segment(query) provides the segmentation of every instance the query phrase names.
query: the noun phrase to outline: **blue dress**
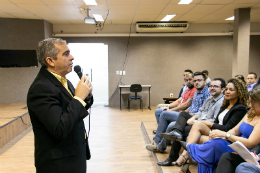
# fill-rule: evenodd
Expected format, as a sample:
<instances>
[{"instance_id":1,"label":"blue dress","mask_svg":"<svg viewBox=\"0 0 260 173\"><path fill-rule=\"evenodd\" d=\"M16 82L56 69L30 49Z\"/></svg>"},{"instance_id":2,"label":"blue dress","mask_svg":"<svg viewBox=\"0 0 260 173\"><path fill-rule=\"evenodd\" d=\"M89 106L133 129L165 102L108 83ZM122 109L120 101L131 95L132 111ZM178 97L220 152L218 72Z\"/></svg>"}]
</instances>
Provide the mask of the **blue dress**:
<instances>
[{"instance_id":1,"label":"blue dress","mask_svg":"<svg viewBox=\"0 0 260 173\"><path fill-rule=\"evenodd\" d=\"M227 145L231 144L229 142L221 138L214 138L202 144L189 144L187 147L190 156L194 161L198 162L198 173L214 173L218 164L219 161L222 154L226 152L235 152ZM242 134L241 137L248 138L253 130L253 126L244 122L243 121L239 127L239 132Z\"/></svg>"}]
</instances>

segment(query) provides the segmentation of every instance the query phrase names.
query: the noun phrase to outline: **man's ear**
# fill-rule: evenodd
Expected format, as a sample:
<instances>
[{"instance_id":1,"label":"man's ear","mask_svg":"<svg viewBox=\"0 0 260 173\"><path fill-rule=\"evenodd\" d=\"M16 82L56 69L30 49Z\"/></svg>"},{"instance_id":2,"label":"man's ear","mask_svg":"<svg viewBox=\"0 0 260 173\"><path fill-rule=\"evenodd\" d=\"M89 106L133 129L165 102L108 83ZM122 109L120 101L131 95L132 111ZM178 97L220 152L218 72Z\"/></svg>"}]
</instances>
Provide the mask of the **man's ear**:
<instances>
[{"instance_id":1,"label":"man's ear","mask_svg":"<svg viewBox=\"0 0 260 173\"><path fill-rule=\"evenodd\" d=\"M50 66L52 67L55 66L54 59L50 57L47 57L46 59L46 63Z\"/></svg>"}]
</instances>

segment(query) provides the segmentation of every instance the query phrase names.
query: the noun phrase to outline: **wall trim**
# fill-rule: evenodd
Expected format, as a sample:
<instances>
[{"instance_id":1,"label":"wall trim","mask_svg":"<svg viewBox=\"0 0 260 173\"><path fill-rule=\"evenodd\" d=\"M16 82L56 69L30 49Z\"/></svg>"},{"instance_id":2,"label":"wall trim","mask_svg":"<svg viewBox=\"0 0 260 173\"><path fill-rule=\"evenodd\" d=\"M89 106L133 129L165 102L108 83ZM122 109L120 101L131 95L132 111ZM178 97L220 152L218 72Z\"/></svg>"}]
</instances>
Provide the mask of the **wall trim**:
<instances>
[{"instance_id":1,"label":"wall trim","mask_svg":"<svg viewBox=\"0 0 260 173\"><path fill-rule=\"evenodd\" d=\"M233 32L229 32L227 33L135 33L127 34L123 33L103 34L54 34L51 36L56 37L130 37L128 36L133 37L170 37L187 36L233 36ZM260 35L260 32L251 32L250 35Z\"/></svg>"}]
</instances>

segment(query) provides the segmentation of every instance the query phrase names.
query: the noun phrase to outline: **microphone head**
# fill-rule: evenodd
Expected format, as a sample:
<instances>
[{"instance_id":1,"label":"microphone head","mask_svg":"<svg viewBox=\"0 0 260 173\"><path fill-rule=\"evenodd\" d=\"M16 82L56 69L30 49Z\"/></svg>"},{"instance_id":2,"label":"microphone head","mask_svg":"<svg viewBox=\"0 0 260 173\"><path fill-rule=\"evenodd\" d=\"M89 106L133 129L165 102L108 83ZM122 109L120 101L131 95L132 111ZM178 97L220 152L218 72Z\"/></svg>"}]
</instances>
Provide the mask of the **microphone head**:
<instances>
[{"instance_id":1,"label":"microphone head","mask_svg":"<svg viewBox=\"0 0 260 173\"><path fill-rule=\"evenodd\" d=\"M81 67L79 65L75 65L77 66L74 66L74 70L76 73L81 72Z\"/></svg>"},{"instance_id":2,"label":"microphone head","mask_svg":"<svg viewBox=\"0 0 260 173\"><path fill-rule=\"evenodd\" d=\"M75 65L77 66L74 66L74 71L76 72L80 79L81 79L82 75L81 68L79 65Z\"/></svg>"}]
</instances>

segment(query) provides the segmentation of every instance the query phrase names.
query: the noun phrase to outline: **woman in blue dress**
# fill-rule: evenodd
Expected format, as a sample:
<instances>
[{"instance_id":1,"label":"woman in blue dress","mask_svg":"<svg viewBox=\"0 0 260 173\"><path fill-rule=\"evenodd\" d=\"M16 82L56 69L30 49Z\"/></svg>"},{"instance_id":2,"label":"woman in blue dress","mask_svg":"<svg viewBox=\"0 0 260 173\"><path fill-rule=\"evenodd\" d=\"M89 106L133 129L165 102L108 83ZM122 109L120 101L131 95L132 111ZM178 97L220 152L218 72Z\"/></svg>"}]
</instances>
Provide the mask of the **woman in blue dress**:
<instances>
[{"instance_id":1,"label":"woman in blue dress","mask_svg":"<svg viewBox=\"0 0 260 173\"><path fill-rule=\"evenodd\" d=\"M182 146L188 151L189 155L194 161L198 162L198 173L210 173L215 172L217 166L220 158L223 153L228 152L234 152L228 145L233 142L239 141L245 145L249 150L255 146L260 143L260 137L259 139L260 129L260 85L249 92L249 106L251 106L251 109L240 122L233 128L227 132L219 130L212 130L209 134L210 140L202 144L191 144L181 141Z\"/></svg>"}]
</instances>

